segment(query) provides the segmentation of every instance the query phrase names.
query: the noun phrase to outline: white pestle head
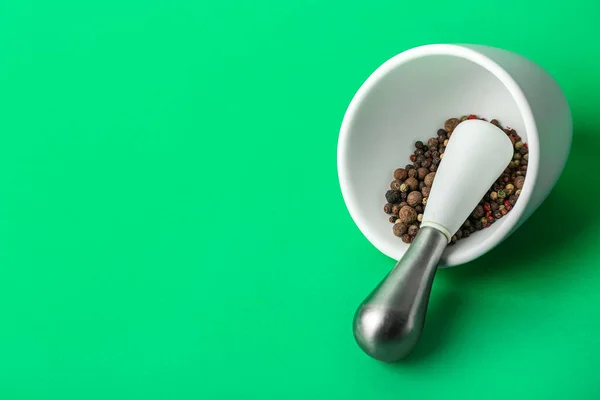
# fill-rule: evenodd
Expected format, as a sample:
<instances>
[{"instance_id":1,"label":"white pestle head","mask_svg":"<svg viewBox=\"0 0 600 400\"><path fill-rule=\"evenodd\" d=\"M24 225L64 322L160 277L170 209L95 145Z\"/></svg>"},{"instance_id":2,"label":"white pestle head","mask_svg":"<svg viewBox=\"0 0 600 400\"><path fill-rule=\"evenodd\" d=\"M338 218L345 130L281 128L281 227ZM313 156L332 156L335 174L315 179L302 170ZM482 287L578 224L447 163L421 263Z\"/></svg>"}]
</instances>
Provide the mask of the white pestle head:
<instances>
[{"instance_id":1,"label":"white pestle head","mask_svg":"<svg viewBox=\"0 0 600 400\"><path fill-rule=\"evenodd\" d=\"M443 232L449 240L458 230L481 200L484 195L503 172L513 158L513 145L504 131L489 122L478 120L468 120L459 124L453 132L438 169L428 199L422 222L422 227L428 226Z\"/></svg>"}]
</instances>

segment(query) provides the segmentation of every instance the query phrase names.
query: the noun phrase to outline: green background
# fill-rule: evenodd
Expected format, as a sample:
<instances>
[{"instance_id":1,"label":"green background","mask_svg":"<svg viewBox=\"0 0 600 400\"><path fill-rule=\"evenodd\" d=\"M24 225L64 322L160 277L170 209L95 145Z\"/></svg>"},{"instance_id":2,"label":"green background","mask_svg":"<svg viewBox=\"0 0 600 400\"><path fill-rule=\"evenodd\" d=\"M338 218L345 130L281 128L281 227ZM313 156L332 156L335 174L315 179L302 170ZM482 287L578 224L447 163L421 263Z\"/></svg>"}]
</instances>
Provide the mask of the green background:
<instances>
[{"instance_id":1,"label":"green background","mask_svg":"<svg viewBox=\"0 0 600 400\"><path fill-rule=\"evenodd\" d=\"M270 399L343 398L348 399L445 398L592 399L600 397L598 370L600 351L600 257L595 247L600 239L597 164L600 141L598 130L600 6L589 0L568 1L556 6L540 1L316 1L62 1L0 0L0 398L5 399ZM552 73L565 91L574 113L575 135L570 161L554 192L528 222L502 246L469 265L438 273L424 338L410 360L393 366L366 357L353 342L350 322L356 306L394 264L361 236L345 209L337 182L336 145L341 118L355 91L374 69L393 55L417 45L441 42L481 43L502 47L528 56Z\"/></svg>"}]
</instances>

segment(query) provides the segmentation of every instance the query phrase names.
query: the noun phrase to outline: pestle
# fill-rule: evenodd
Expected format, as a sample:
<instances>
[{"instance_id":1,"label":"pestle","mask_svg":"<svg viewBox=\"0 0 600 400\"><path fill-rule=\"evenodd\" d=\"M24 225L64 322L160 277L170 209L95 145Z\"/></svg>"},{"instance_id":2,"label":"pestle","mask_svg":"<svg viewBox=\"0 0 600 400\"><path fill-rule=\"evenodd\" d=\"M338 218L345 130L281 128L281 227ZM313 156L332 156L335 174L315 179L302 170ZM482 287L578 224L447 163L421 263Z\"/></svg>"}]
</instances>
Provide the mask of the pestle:
<instances>
[{"instance_id":1,"label":"pestle","mask_svg":"<svg viewBox=\"0 0 600 400\"><path fill-rule=\"evenodd\" d=\"M501 129L488 122L479 120L469 120L461 123L454 130L436 174L424 213L421 228L407 251L390 272L361 304L355 313L353 326L354 336L361 349L370 356L383 362L395 362L407 356L418 342L424 323L433 280L441 257L447 245L490 187L499 177L512 159L513 149L511 141Z\"/></svg>"}]
</instances>

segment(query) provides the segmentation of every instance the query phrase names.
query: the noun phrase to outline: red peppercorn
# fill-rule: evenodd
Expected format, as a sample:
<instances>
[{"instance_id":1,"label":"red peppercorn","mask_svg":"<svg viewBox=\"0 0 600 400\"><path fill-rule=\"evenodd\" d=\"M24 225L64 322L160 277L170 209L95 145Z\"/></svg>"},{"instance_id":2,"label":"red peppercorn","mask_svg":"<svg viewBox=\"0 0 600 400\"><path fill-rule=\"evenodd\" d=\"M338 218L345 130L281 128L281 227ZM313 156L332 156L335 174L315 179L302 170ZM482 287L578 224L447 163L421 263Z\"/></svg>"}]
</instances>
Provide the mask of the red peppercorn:
<instances>
[{"instance_id":1,"label":"red peppercorn","mask_svg":"<svg viewBox=\"0 0 600 400\"><path fill-rule=\"evenodd\" d=\"M509 181L509 177L504 177L503 180L503 182L507 183Z\"/></svg>"},{"instance_id":2,"label":"red peppercorn","mask_svg":"<svg viewBox=\"0 0 600 400\"><path fill-rule=\"evenodd\" d=\"M486 218L488 218L488 222L489 220L490 222L494 220L494 216L492 216L491 214Z\"/></svg>"},{"instance_id":3,"label":"red peppercorn","mask_svg":"<svg viewBox=\"0 0 600 400\"><path fill-rule=\"evenodd\" d=\"M506 200L502 203L506 206L509 206L510 204L508 200Z\"/></svg>"},{"instance_id":4,"label":"red peppercorn","mask_svg":"<svg viewBox=\"0 0 600 400\"><path fill-rule=\"evenodd\" d=\"M417 156L413 154L410 156L410 161L413 162L415 162L417 158Z\"/></svg>"},{"instance_id":5,"label":"red peppercorn","mask_svg":"<svg viewBox=\"0 0 600 400\"><path fill-rule=\"evenodd\" d=\"M490 205L489 203L485 203L484 205L484 209L487 211L490 211L491 209Z\"/></svg>"},{"instance_id":6,"label":"red peppercorn","mask_svg":"<svg viewBox=\"0 0 600 400\"><path fill-rule=\"evenodd\" d=\"M477 119L477 116L473 114L469 115L468 119L472 120L473 119Z\"/></svg>"}]
</instances>

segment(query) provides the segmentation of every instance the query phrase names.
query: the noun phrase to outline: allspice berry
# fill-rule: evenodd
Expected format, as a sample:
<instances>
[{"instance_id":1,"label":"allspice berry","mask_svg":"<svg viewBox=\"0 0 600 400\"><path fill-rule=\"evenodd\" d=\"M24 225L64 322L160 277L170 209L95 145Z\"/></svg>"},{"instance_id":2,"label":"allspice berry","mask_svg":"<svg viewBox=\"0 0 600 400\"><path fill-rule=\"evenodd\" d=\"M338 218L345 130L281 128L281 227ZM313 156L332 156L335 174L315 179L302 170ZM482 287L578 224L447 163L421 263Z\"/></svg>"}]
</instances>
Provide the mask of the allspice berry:
<instances>
[{"instance_id":1,"label":"allspice berry","mask_svg":"<svg viewBox=\"0 0 600 400\"><path fill-rule=\"evenodd\" d=\"M419 227L416 225L410 225L408 229L408 234L414 237L415 236L416 236L419 230Z\"/></svg>"},{"instance_id":2,"label":"allspice berry","mask_svg":"<svg viewBox=\"0 0 600 400\"><path fill-rule=\"evenodd\" d=\"M414 207L416 212L418 213L416 214L422 214L424 211L424 207L421 205L416 205L418 206Z\"/></svg>"},{"instance_id":3,"label":"allspice berry","mask_svg":"<svg viewBox=\"0 0 600 400\"><path fill-rule=\"evenodd\" d=\"M410 224L416 221L417 215L416 211L412 207L408 206L405 206L400 209L399 216L399 218L403 224Z\"/></svg>"},{"instance_id":4,"label":"allspice berry","mask_svg":"<svg viewBox=\"0 0 600 400\"><path fill-rule=\"evenodd\" d=\"M447 120L446 120L444 124L444 128L448 133L452 133L452 132L460 122L457 118L451 118Z\"/></svg>"},{"instance_id":5,"label":"allspice berry","mask_svg":"<svg viewBox=\"0 0 600 400\"><path fill-rule=\"evenodd\" d=\"M424 197L428 197L430 195L431 187L429 186L424 186L421 190L421 192Z\"/></svg>"},{"instance_id":6,"label":"allspice berry","mask_svg":"<svg viewBox=\"0 0 600 400\"><path fill-rule=\"evenodd\" d=\"M423 197L420 191L414 191L410 192L407 198L407 202L409 206L414 207L415 207L420 204L421 204Z\"/></svg>"},{"instance_id":7,"label":"allspice berry","mask_svg":"<svg viewBox=\"0 0 600 400\"><path fill-rule=\"evenodd\" d=\"M407 226L401 223L395 223L393 226L393 231L394 235L398 237L402 237L406 233L408 229Z\"/></svg>"},{"instance_id":8,"label":"allspice berry","mask_svg":"<svg viewBox=\"0 0 600 400\"><path fill-rule=\"evenodd\" d=\"M402 241L405 243L410 244L412 240L412 237L408 234L404 234L402 237Z\"/></svg>"},{"instance_id":9,"label":"allspice berry","mask_svg":"<svg viewBox=\"0 0 600 400\"><path fill-rule=\"evenodd\" d=\"M393 205L389 203L386 203L383 209L386 214L391 214L392 212Z\"/></svg>"},{"instance_id":10,"label":"allspice berry","mask_svg":"<svg viewBox=\"0 0 600 400\"><path fill-rule=\"evenodd\" d=\"M401 186L403 182L399 180L395 180L391 182L390 187L393 190L400 191Z\"/></svg>"},{"instance_id":11,"label":"allspice berry","mask_svg":"<svg viewBox=\"0 0 600 400\"><path fill-rule=\"evenodd\" d=\"M525 177L523 176L517 176L514 181L514 185L517 189L521 190L522 189L524 185Z\"/></svg>"},{"instance_id":12,"label":"allspice berry","mask_svg":"<svg viewBox=\"0 0 600 400\"><path fill-rule=\"evenodd\" d=\"M417 177L418 173L416 169L412 169L408 171L408 176L409 178L413 178Z\"/></svg>"},{"instance_id":13,"label":"allspice berry","mask_svg":"<svg viewBox=\"0 0 600 400\"><path fill-rule=\"evenodd\" d=\"M409 177L405 182L405 184L409 187L410 191L413 191L418 189L418 183L417 179L413 177Z\"/></svg>"},{"instance_id":14,"label":"allspice berry","mask_svg":"<svg viewBox=\"0 0 600 400\"><path fill-rule=\"evenodd\" d=\"M392 208L392 214L396 216L400 215L399 214L400 209L402 208L401 204L394 204Z\"/></svg>"},{"instance_id":15,"label":"allspice berry","mask_svg":"<svg viewBox=\"0 0 600 400\"><path fill-rule=\"evenodd\" d=\"M401 199L400 192L395 190L388 190L385 195L385 197L388 203L390 203L394 204L399 203Z\"/></svg>"},{"instance_id":16,"label":"allspice berry","mask_svg":"<svg viewBox=\"0 0 600 400\"><path fill-rule=\"evenodd\" d=\"M404 168L399 168L394 171L394 178L397 180L403 181L408 177L407 172Z\"/></svg>"},{"instance_id":17,"label":"allspice berry","mask_svg":"<svg viewBox=\"0 0 600 400\"><path fill-rule=\"evenodd\" d=\"M429 187L431 187L433 183L435 176L436 173L434 172L430 172L424 179L425 185Z\"/></svg>"},{"instance_id":18,"label":"allspice berry","mask_svg":"<svg viewBox=\"0 0 600 400\"><path fill-rule=\"evenodd\" d=\"M422 181L429 172L429 170L428 169L424 167L420 167L417 171L417 178Z\"/></svg>"}]
</instances>

